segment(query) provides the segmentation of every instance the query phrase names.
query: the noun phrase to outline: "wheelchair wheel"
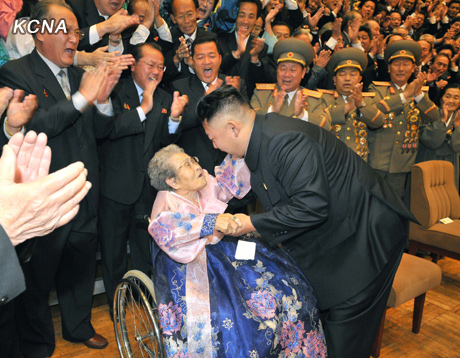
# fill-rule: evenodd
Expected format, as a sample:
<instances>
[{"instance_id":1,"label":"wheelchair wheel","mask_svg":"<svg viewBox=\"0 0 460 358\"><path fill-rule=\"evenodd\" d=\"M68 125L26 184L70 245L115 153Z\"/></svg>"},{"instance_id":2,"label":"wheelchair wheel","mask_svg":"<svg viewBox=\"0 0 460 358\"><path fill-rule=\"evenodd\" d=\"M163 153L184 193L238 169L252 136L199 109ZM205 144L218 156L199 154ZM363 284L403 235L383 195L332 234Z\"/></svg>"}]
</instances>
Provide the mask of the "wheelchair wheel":
<instances>
[{"instance_id":1,"label":"wheelchair wheel","mask_svg":"<svg viewBox=\"0 0 460 358\"><path fill-rule=\"evenodd\" d=\"M114 297L113 318L116 338L120 356L123 358L151 357L160 358L167 357L164 353L164 349L159 326L158 311L156 304L153 283L149 277L142 272L137 270L133 270L126 273L117 288Z\"/></svg>"}]
</instances>

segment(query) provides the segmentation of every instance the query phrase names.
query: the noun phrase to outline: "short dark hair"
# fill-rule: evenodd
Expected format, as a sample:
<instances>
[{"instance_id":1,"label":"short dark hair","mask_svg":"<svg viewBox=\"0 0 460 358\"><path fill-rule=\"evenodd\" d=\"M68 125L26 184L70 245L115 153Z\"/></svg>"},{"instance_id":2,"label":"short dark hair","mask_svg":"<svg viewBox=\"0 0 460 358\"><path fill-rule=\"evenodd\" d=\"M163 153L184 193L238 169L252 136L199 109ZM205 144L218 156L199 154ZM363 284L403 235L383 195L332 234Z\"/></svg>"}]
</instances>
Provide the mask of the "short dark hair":
<instances>
[{"instance_id":1,"label":"short dark hair","mask_svg":"<svg viewBox=\"0 0 460 358\"><path fill-rule=\"evenodd\" d=\"M442 89L441 94L441 99L444 96L445 92L449 89L459 89L460 91L460 84L458 83L452 83L450 84L449 84L445 87Z\"/></svg>"},{"instance_id":2,"label":"short dark hair","mask_svg":"<svg viewBox=\"0 0 460 358\"><path fill-rule=\"evenodd\" d=\"M136 62L137 63L142 57L142 49L147 46L152 48L158 51L162 54L163 54L162 48L157 43L151 42L147 42L145 43L141 43L136 45L132 48L131 53Z\"/></svg>"},{"instance_id":3,"label":"short dark hair","mask_svg":"<svg viewBox=\"0 0 460 358\"><path fill-rule=\"evenodd\" d=\"M460 16L456 16L455 18L451 20L450 25L451 26L455 23L460 21Z\"/></svg>"},{"instance_id":4,"label":"short dark hair","mask_svg":"<svg viewBox=\"0 0 460 358\"><path fill-rule=\"evenodd\" d=\"M260 0L239 0L238 3L238 12L239 14L239 10L242 3L252 3L256 5L257 7L257 18L260 17L262 10L262 5Z\"/></svg>"},{"instance_id":5,"label":"short dark hair","mask_svg":"<svg viewBox=\"0 0 460 358\"><path fill-rule=\"evenodd\" d=\"M434 57L432 61L432 64L434 64L436 60L440 57L445 57L448 61L449 65L450 64L450 60L448 56L447 55L442 53L439 53L435 56Z\"/></svg>"},{"instance_id":6,"label":"short dark hair","mask_svg":"<svg viewBox=\"0 0 460 358\"><path fill-rule=\"evenodd\" d=\"M452 4L460 4L460 0L452 0L448 5L449 8Z\"/></svg>"},{"instance_id":7,"label":"short dark hair","mask_svg":"<svg viewBox=\"0 0 460 358\"><path fill-rule=\"evenodd\" d=\"M67 9L73 13L72 8L62 0L43 0L36 3L32 9L30 19L31 23L33 21L38 24L41 24L45 19L49 19L51 15L51 10L53 6L59 6L63 7ZM35 39L36 35L36 31L32 35Z\"/></svg>"},{"instance_id":8,"label":"short dark hair","mask_svg":"<svg viewBox=\"0 0 460 358\"><path fill-rule=\"evenodd\" d=\"M360 25L359 32L361 32L362 31L367 33L370 39L374 38L373 37L372 32L368 26L366 25L362 25L361 27Z\"/></svg>"},{"instance_id":9,"label":"short dark hair","mask_svg":"<svg viewBox=\"0 0 460 358\"><path fill-rule=\"evenodd\" d=\"M451 51L452 55L452 56L456 54L456 52L454 48L451 44L443 44L436 49L437 53L439 53L443 50L447 50Z\"/></svg>"},{"instance_id":10,"label":"short dark hair","mask_svg":"<svg viewBox=\"0 0 460 358\"><path fill-rule=\"evenodd\" d=\"M272 31L275 26L286 26L289 30L289 34L291 35L293 31L292 26L287 23L283 21L277 21L273 23L272 24Z\"/></svg>"},{"instance_id":11,"label":"short dark hair","mask_svg":"<svg viewBox=\"0 0 460 358\"><path fill-rule=\"evenodd\" d=\"M195 47L198 45L211 42L215 43L217 50L220 55L222 55L222 52L219 44L216 37L215 36L205 35L204 36L198 37L192 42L191 49L191 57L193 57L195 52Z\"/></svg>"},{"instance_id":12,"label":"short dark hair","mask_svg":"<svg viewBox=\"0 0 460 358\"><path fill-rule=\"evenodd\" d=\"M239 92L233 86L225 85L212 92L201 99L197 104L196 111L197 116L203 121L211 122L216 115L225 112L241 112L242 107L247 109L251 108Z\"/></svg>"}]
</instances>

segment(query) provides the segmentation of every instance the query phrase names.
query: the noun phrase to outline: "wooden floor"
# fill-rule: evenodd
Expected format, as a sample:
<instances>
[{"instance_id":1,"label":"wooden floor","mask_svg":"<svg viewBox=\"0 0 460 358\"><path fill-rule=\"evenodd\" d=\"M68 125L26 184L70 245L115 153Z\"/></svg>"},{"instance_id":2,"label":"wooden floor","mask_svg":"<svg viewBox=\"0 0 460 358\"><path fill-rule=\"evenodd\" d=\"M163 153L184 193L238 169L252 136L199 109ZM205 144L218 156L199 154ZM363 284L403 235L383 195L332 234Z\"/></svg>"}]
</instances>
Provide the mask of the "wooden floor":
<instances>
[{"instance_id":1,"label":"wooden floor","mask_svg":"<svg viewBox=\"0 0 460 358\"><path fill-rule=\"evenodd\" d=\"M381 358L451 358L460 357L460 262L446 258L439 261L443 274L443 280L439 287L427 293L421 330L418 335L411 332L413 300L395 309L388 309L381 353ZM97 332L105 336L109 342L109 346L103 350L92 350L87 348L82 344L75 344L63 340L61 334L60 320L58 311L54 310L54 318L57 341L57 346L53 358L62 357L106 357L119 357L113 329L113 324L109 317L109 310L104 295L96 297L92 315L92 322Z\"/></svg>"}]
</instances>

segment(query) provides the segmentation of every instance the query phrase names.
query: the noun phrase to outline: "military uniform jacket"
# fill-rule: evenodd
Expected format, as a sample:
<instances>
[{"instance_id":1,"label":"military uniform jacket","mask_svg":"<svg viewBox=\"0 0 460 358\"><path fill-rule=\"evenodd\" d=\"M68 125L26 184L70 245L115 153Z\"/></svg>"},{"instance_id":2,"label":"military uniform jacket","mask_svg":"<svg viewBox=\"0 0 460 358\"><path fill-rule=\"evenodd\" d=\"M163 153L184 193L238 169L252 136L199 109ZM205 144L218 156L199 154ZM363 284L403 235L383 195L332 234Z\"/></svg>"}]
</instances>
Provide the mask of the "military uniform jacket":
<instances>
[{"instance_id":1,"label":"military uniform jacket","mask_svg":"<svg viewBox=\"0 0 460 358\"><path fill-rule=\"evenodd\" d=\"M331 119L329 113L321 108L321 100L322 93L306 89L300 86L298 90L308 91L309 95L307 100L308 104L308 108L304 108L308 111L308 122L315 124L329 131L331 124ZM269 84L256 84L256 88L250 102L251 105L258 114L266 114L274 99L273 95L275 89L280 90L277 84L267 83ZM294 116L295 94L287 107L284 103L281 108L279 114L290 117Z\"/></svg>"},{"instance_id":2,"label":"military uniform jacket","mask_svg":"<svg viewBox=\"0 0 460 358\"><path fill-rule=\"evenodd\" d=\"M415 162L418 147L419 129L422 122L432 122L439 118L439 113L435 104L431 101L426 92L419 104L409 99L404 105L399 95L401 92L396 89L393 83L387 82L374 82L369 86L369 91L375 92L374 105L386 115L382 127L373 130L369 129L369 155L368 160L370 165L375 169L391 173L408 173Z\"/></svg>"},{"instance_id":3,"label":"military uniform jacket","mask_svg":"<svg viewBox=\"0 0 460 358\"><path fill-rule=\"evenodd\" d=\"M318 90L323 93L321 100L321 106L330 113L332 122L331 131L342 141L365 160L367 160L368 152L368 136L367 127L377 129L382 126L384 118L383 113L372 104L375 93L363 93L363 99L366 105L357 110L353 110L345 114L345 99L335 91L327 90Z\"/></svg>"},{"instance_id":4,"label":"military uniform jacket","mask_svg":"<svg viewBox=\"0 0 460 358\"><path fill-rule=\"evenodd\" d=\"M430 160L444 160L453 163L456 178L455 182L457 186L459 182L459 163L460 141L460 129L454 127L453 120L458 113L454 111L451 123L446 127L445 123L440 119L428 124L420 126L420 146L416 160L417 163Z\"/></svg>"}]
</instances>

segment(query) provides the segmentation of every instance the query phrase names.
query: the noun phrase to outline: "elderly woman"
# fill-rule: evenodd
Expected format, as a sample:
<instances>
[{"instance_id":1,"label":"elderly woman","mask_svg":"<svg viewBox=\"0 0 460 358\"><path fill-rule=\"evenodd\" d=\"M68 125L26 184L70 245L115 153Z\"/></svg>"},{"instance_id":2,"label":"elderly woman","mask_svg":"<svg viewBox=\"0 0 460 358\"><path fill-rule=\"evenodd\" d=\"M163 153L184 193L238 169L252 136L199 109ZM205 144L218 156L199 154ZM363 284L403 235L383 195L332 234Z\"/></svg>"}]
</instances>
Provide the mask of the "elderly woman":
<instances>
[{"instance_id":1,"label":"elderly woman","mask_svg":"<svg viewBox=\"0 0 460 358\"><path fill-rule=\"evenodd\" d=\"M313 290L291 259L279 249L275 251L264 246L253 237L234 238L223 235L234 233L240 223L229 214L222 214L227 206L226 202L235 196L241 198L250 190L249 171L243 159L238 159L227 156L224 161L215 171L215 178L199 166L197 159L190 157L175 145L169 145L156 153L149 165L148 170L152 185L159 190L152 212L149 230L154 239L153 250L154 281L159 312L160 323L168 357L326 357L326 348L315 297Z\"/></svg>"},{"instance_id":2,"label":"elderly woman","mask_svg":"<svg viewBox=\"0 0 460 358\"><path fill-rule=\"evenodd\" d=\"M444 160L453 163L455 174L455 180L458 189L459 183L459 163L460 141L460 113L459 109L460 105L460 84L453 84L446 87L441 99L441 105L439 110L441 115L439 120L432 123L421 126L420 131L420 146L417 154L416 163L431 160Z\"/></svg>"}]
</instances>

